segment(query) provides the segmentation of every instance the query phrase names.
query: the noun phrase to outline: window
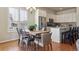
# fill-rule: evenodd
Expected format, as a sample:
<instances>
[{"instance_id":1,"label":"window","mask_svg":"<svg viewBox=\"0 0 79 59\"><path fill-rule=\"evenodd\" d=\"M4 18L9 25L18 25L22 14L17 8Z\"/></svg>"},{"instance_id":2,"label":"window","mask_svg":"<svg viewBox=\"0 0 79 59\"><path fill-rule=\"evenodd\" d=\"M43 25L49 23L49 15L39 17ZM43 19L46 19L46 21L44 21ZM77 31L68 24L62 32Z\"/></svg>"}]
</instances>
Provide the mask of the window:
<instances>
[{"instance_id":1,"label":"window","mask_svg":"<svg viewBox=\"0 0 79 59\"><path fill-rule=\"evenodd\" d=\"M20 21L26 21L27 19L27 14L26 10L24 10L20 9Z\"/></svg>"},{"instance_id":2,"label":"window","mask_svg":"<svg viewBox=\"0 0 79 59\"><path fill-rule=\"evenodd\" d=\"M22 9L18 8L9 8L9 12L8 23L8 28L10 32L14 32L15 31L17 26L18 26L18 23L24 23L22 22L27 20L27 10Z\"/></svg>"},{"instance_id":3,"label":"window","mask_svg":"<svg viewBox=\"0 0 79 59\"><path fill-rule=\"evenodd\" d=\"M16 8L9 8L9 15L12 19L10 20L15 21L19 21L19 10Z\"/></svg>"}]
</instances>

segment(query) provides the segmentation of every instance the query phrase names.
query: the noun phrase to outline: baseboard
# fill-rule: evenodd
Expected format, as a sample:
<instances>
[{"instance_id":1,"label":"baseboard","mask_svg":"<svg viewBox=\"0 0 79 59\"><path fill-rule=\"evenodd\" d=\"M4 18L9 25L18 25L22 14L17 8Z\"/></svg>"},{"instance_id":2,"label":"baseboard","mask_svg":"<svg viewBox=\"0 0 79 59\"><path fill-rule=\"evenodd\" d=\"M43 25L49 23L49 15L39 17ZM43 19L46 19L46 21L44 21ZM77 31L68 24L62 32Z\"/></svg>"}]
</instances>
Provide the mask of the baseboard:
<instances>
[{"instance_id":1,"label":"baseboard","mask_svg":"<svg viewBox=\"0 0 79 59\"><path fill-rule=\"evenodd\" d=\"M8 39L10 40L0 41L0 43L6 43L6 42L18 40L19 39Z\"/></svg>"}]
</instances>

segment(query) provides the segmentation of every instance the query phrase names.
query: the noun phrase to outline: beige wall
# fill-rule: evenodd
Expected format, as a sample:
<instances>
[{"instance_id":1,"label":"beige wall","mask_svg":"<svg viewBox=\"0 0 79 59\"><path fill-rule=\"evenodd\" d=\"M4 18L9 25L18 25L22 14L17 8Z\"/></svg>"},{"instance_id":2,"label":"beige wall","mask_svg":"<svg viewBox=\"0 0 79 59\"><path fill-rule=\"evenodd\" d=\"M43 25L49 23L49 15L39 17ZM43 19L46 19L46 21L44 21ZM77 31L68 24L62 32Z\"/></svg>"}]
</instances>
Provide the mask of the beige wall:
<instances>
[{"instance_id":1,"label":"beige wall","mask_svg":"<svg viewBox=\"0 0 79 59\"><path fill-rule=\"evenodd\" d=\"M6 38L7 33L9 33L7 31L8 27L7 29L8 21L7 23L8 17L7 19L8 15L7 16L8 12L8 9L6 8L0 8L0 41L7 39Z\"/></svg>"},{"instance_id":2,"label":"beige wall","mask_svg":"<svg viewBox=\"0 0 79 59\"><path fill-rule=\"evenodd\" d=\"M18 38L18 36L16 32L9 32L8 29L8 7L3 7L5 8L0 7L0 42L8 40L14 40ZM35 24L35 12L34 10L32 14L29 10L28 12L28 19L26 23L27 23L28 27L31 25Z\"/></svg>"},{"instance_id":3,"label":"beige wall","mask_svg":"<svg viewBox=\"0 0 79 59\"><path fill-rule=\"evenodd\" d=\"M28 17L27 24L29 28L30 25L34 25L35 23L35 11L34 9L31 13L28 9Z\"/></svg>"},{"instance_id":4,"label":"beige wall","mask_svg":"<svg viewBox=\"0 0 79 59\"><path fill-rule=\"evenodd\" d=\"M9 8L5 7L6 8L0 7L0 43L2 41L14 39L16 35L13 31L13 34L12 32L8 32L8 9ZM11 36L14 35L13 37Z\"/></svg>"}]
</instances>

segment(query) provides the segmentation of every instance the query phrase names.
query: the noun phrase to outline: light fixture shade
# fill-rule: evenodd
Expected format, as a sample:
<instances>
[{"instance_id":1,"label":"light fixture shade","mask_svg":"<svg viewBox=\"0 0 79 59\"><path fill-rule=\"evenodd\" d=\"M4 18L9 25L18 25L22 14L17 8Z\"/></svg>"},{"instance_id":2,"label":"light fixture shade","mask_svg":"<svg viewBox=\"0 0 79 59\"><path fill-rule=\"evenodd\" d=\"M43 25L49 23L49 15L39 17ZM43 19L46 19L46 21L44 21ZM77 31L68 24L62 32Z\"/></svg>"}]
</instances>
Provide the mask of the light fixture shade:
<instances>
[{"instance_id":1,"label":"light fixture shade","mask_svg":"<svg viewBox=\"0 0 79 59\"><path fill-rule=\"evenodd\" d=\"M27 10L32 9L36 10L36 7L26 7Z\"/></svg>"},{"instance_id":2,"label":"light fixture shade","mask_svg":"<svg viewBox=\"0 0 79 59\"><path fill-rule=\"evenodd\" d=\"M26 7L26 9L32 13L32 12L36 10L36 8L34 7Z\"/></svg>"}]
</instances>

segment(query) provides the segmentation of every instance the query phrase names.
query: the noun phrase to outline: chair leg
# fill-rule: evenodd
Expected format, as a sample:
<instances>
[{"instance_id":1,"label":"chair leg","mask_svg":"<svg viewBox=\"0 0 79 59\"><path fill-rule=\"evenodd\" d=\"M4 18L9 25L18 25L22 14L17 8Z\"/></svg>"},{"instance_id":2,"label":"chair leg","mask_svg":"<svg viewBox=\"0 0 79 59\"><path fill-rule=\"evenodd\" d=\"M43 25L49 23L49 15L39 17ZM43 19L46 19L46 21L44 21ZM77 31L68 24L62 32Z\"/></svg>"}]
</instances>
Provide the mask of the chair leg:
<instances>
[{"instance_id":1,"label":"chair leg","mask_svg":"<svg viewBox=\"0 0 79 59\"><path fill-rule=\"evenodd\" d=\"M50 43L51 51L52 49L52 43Z\"/></svg>"},{"instance_id":2,"label":"chair leg","mask_svg":"<svg viewBox=\"0 0 79 59\"><path fill-rule=\"evenodd\" d=\"M39 49L39 39L38 41L38 51Z\"/></svg>"},{"instance_id":3,"label":"chair leg","mask_svg":"<svg viewBox=\"0 0 79 59\"><path fill-rule=\"evenodd\" d=\"M44 52L45 50L45 44L44 46Z\"/></svg>"},{"instance_id":4,"label":"chair leg","mask_svg":"<svg viewBox=\"0 0 79 59\"><path fill-rule=\"evenodd\" d=\"M48 51L49 49L49 45L45 45L45 51Z\"/></svg>"},{"instance_id":5,"label":"chair leg","mask_svg":"<svg viewBox=\"0 0 79 59\"><path fill-rule=\"evenodd\" d=\"M36 52L36 44L34 42L34 49Z\"/></svg>"},{"instance_id":6,"label":"chair leg","mask_svg":"<svg viewBox=\"0 0 79 59\"><path fill-rule=\"evenodd\" d=\"M31 45L29 41L27 44L27 50L30 50L30 45Z\"/></svg>"},{"instance_id":7,"label":"chair leg","mask_svg":"<svg viewBox=\"0 0 79 59\"><path fill-rule=\"evenodd\" d=\"M71 41L70 39L70 44L72 47L73 42L73 38Z\"/></svg>"},{"instance_id":8,"label":"chair leg","mask_svg":"<svg viewBox=\"0 0 79 59\"><path fill-rule=\"evenodd\" d=\"M45 45L44 48L45 51L49 51L49 44L47 45Z\"/></svg>"},{"instance_id":9,"label":"chair leg","mask_svg":"<svg viewBox=\"0 0 79 59\"><path fill-rule=\"evenodd\" d=\"M20 39L18 39L18 46L20 42Z\"/></svg>"},{"instance_id":10,"label":"chair leg","mask_svg":"<svg viewBox=\"0 0 79 59\"><path fill-rule=\"evenodd\" d=\"M50 45L47 46L49 52L50 48L49 50L50 46Z\"/></svg>"},{"instance_id":11,"label":"chair leg","mask_svg":"<svg viewBox=\"0 0 79 59\"><path fill-rule=\"evenodd\" d=\"M29 45L27 45L27 52L29 49Z\"/></svg>"},{"instance_id":12,"label":"chair leg","mask_svg":"<svg viewBox=\"0 0 79 59\"><path fill-rule=\"evenodd\" d=\"M35 49L35 44L36 43L32 42L33 52Z\"/></svg>"}]
</instances>

